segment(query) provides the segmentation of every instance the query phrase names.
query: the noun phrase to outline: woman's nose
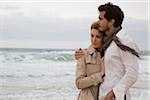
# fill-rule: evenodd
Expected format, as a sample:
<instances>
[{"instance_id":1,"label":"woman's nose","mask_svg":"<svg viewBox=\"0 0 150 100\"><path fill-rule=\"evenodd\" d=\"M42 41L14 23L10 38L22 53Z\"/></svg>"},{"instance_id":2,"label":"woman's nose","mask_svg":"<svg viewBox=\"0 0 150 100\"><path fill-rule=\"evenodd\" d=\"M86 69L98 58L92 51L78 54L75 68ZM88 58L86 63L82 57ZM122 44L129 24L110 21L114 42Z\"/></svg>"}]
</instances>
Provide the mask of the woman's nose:
<instances>
[{"instance_id":1,"label":"woman's nose","mask_svg":"<svg viewBox=\"0 0 150 100\"><path fill-rule=\"evenodd\" d=\"M93 42L97 41L96 40L95 36L93 39Z\"/></svg>"}]
</instances>

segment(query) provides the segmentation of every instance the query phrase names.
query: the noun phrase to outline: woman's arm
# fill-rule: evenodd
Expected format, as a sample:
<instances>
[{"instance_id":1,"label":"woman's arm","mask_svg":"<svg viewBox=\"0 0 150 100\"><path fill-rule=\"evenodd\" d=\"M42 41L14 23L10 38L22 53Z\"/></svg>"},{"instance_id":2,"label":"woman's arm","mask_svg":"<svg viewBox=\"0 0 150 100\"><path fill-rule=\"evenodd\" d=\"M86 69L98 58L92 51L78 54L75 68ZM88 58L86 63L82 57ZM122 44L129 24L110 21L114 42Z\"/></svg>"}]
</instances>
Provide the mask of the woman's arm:
<instances>
[{"instance_id":1,"label":"woman's arm","mask_svg":"<svg viewBox=\"0 0 150 100\"><path fill-rule=\"evenodd\" d=\"M76 85L78 89L82 89L87 88L91 86L95 86L102 82L103 80L102 81L102 76L103 74L101 72L95 73L89 76L86 75L86 67L85 58L83 57L81 58L77 61L77 64L76 69L77 67L76 72Z\"/></svg>"}]
</instances>

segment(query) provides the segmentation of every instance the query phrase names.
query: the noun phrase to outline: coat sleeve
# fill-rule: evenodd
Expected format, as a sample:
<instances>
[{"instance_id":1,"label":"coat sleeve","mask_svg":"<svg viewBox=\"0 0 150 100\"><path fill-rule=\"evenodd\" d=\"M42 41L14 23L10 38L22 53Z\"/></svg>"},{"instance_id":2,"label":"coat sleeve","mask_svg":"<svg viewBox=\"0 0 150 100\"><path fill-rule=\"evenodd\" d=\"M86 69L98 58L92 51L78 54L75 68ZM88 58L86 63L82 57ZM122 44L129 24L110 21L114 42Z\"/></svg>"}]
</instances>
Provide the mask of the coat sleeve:
<instances>
[{"instance_id":1,"label":"coat sleeve","mask_svg":"<svg viewBox=\"0 0 150 100\"><path fill-rule=\"evenodd\" d=\"M86 68L85 57L80 58L77 62L76 69L76 85L78 89L82 89L87 88L91 86L95 86L102 82L102 74L100 72L92 74L93 75L87 76L86 73Z\"/></svg>"},{"instance_id":2,"label":"coat sleeve","mask_svg":"<svg viewBox=\"0 0 150 100\"><path fill-rule=\"evenodd\" d=\"M120 54L122 63L125 69L125 73L123 77L122 77L120 81L113 89L116 99L117 100L125 100L123 99L125 94L133 84L137 81L138 77L138 58L134 55L129 52L125 51L122 51L120 48ZM136 45L132 43L128 45L133 48L137 51L136 47L135 47Z\"/></svg>"}]
</instances>

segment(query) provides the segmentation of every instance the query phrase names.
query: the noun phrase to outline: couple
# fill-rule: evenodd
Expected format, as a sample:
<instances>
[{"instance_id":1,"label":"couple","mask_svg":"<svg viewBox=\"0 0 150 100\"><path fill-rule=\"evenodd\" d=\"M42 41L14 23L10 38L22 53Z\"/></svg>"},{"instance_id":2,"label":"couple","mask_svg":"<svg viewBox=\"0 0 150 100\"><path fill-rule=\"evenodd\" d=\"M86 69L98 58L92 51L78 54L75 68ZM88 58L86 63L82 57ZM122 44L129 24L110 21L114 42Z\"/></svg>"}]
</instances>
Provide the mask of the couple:
<instances>
[{"instance_id":1,"label":"couple","mask_svg":"<svg viewBox=\"0 0 150 100\"><path fill-rule=\"evenodd\" d=\"M107 4L101 5L98 7L99 13L99 20L91 25L91 44L88 49L82 50L84 49L80 49L75 52L75 58L77 59L76 80L76 85L79 90L80 88L80 92L78 96L78 100L131 100L131 96L130 95L129 90L133 84L137 81L138 77L138 63L139 53L138 55L139 50L135 43L132 40L128 35L122 28L122 24L124 17L124 15L121 9L116 5L114 5L110 3L105 3Z\"/></svg>"}]
</instances>

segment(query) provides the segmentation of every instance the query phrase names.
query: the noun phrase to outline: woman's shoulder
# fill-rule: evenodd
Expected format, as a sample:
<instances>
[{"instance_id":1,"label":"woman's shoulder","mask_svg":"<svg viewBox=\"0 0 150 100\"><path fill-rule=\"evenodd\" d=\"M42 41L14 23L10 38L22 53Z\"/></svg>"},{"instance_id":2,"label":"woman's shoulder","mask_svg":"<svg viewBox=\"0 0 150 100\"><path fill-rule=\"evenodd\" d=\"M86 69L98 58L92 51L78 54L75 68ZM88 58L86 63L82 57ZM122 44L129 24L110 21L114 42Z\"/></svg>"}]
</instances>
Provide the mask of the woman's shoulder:
<instances>
[{"instance_id":1,"label":"woman's shoulder","mask_svg":"<svg viewBox=\"0 0 150 100\"><path fill-rule=\"evenodd\" d=\"M83 51L85 56L89 54L89 52L88 48L84 48Z\"/></svg>"}]
</instances>

